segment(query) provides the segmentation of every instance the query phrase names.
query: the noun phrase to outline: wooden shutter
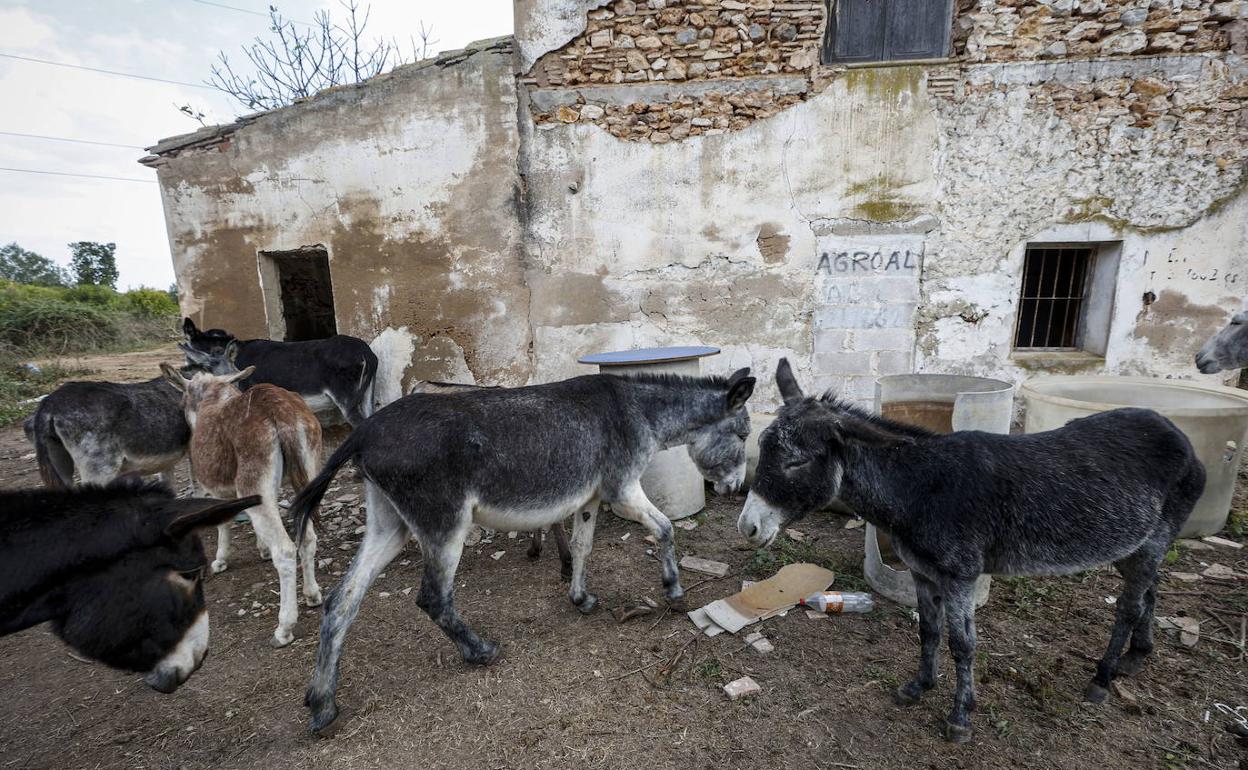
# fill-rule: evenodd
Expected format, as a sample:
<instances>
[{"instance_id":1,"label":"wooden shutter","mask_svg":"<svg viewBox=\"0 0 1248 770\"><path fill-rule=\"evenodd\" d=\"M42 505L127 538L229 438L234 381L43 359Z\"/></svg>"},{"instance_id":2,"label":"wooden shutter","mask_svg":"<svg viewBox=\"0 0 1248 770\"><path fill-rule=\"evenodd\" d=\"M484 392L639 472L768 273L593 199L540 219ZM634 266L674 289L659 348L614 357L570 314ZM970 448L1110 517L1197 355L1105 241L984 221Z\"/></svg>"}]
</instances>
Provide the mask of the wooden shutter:
<instances>
[{"instance_id":1,"label":"wooden shutter","mask_svg":"<svg viewBox=\"0 0 1248 770\"><path fill-rule=\"evenodd\" d=\"M948 55L949 40L952 17L951 0L828 0L829 19L825 35L822 60L826 64L934 58L942 58Z\"/></svg>"}]
</instances>

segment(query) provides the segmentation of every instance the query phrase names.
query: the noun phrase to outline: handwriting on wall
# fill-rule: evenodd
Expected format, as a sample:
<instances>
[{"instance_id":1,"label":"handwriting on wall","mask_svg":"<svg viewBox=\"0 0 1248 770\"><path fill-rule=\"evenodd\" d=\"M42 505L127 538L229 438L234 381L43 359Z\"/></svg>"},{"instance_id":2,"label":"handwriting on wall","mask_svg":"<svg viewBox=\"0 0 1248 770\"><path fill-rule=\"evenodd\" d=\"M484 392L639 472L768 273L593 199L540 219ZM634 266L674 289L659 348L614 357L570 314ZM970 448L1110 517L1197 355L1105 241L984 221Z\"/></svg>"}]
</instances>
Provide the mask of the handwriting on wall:
<instances>
[{"instance_id":1,"label":"handwriting on wall","mask_svg":"<svg viewBox=\"0 0 1248 770\"><path fill-rule=\"evenodd\" d=\"M821 253L816 268L816 274L841 275L892 273L912 273L920 268L922 253L906 249L885 250L878 249L873 251L859 250L828 251Z\"/></svg>"},{"instance_id":2,"label":"handwriting on wall","mask_svg":"<svg viewBox=\"0 0 1248 770\"><path fill-rule=\"evenodd\" d=\"M1248 280L1248 276L1242 272L1204 265L1198 266L1188 266L1188 256L1176 254L1177 249L1173 248L1162 258L1145 251L1143 262L1149 270L1149 280L1154 281L1159 279L1168 281L1183 280L1205 284L1210 283L1220 285L1228 289L1242 290Z\"/></svg>"}]
</instances>

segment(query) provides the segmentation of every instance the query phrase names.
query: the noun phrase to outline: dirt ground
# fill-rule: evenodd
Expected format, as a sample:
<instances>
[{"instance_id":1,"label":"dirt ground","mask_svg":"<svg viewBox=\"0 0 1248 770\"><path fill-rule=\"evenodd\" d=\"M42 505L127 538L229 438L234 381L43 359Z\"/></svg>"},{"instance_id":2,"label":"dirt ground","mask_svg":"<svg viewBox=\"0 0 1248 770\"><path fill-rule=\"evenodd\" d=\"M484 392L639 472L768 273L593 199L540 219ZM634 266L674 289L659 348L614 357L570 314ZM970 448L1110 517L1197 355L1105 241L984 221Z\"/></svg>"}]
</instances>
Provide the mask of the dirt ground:
<instances>
[{"instance_id":1,"label":"dirt ground","mask_svg":"<svg viewBox=\"0 0 1248 770\"><path fill-rule=\"evenodd\" d=\"M941 683L919 707L895 707L891 690L915 672L918 628L910 610L884 602L871 614L811 619L798 610L759 625L776 650L763 656L736 636L700 637L684 614L662 611L620 624L609 610L662 598L658 567L638 526L604 514L590 561L590 583L603 609L583 617L569 604L552 543L536 564L524 557L528 537L502 534L465 552L458 575L457 604L467 621L485 636L503 643L503 656L490 668L468 667L415 603L421 555L412 543L373 588L349 636L338 699L343 709L332 738L310 736L301 697L313 666L319 611L302 608L294 645L278 651L267 646L276 621L276 575L259 557L248 524L234 524L237 547L230 569L207 583L212 622L211 652L203 668L174 695L159 695L134 677L78 660L43 626L0 640L0 768L380 768L422 766L476 768L1248 768L1248 749L1236 744L1215 704L1248 705L1248 666L1237 643L1248 607L1248 581L1181 581L1173 573L1199 573L1215 562L1248 573L1248 548L1179 549L1162 583L1157 614L1199 618L1202 638L1191 648L1163 630L1151 662L1099 708L1081 703L1080 695L1106 642L1120 579L1108 569L1066 578L996 580L989 604L978 612L978 701L973 742L958 747L939 737L952 694L951 662L943 651ZM742 498L713 498L694 531L677 531L678 552L728 562L732 573L721 580L684 572L691 608L739 590L741 578L766 577L787 561L816 561L837 570L836 588L861 590L862 528L846 528L847 518L821 513L797 525L814 543L784 542L761 554L747 547L734 529ZM360 490L345 470L329 495L320 547L322 587L332 588L358 544ZM38 483L31 449L16 426L0 431L0 489L25 488ZM730 703L720 688L747 673L763 687L760 696ZM132 379L151 377L155 366L135 358ZM1236 506L1248 506L1246 476Z\"/></svg>"}]
</instances>

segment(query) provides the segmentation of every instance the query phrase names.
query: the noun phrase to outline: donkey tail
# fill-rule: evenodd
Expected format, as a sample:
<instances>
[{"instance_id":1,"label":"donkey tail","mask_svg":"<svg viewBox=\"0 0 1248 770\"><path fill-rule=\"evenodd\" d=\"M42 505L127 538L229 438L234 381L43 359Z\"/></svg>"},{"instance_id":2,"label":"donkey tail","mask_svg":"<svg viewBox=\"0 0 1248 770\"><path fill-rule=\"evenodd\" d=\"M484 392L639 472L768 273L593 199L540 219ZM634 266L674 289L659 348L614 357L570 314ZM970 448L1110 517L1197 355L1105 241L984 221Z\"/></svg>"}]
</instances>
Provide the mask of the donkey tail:
<instances>
[{"instance_id":1,"label":"donkey tail","mask_svg":"<svg viewBox=\"0 0 1248 770\"><path fill-rule=\"evenodd\" d=\"M316 517L316 510L329 485L341 466L356 456L362 443L361 431L356 429L348 437L330 457L319 474L301 487L291 504L290 511L294 521L297 544L301 544L304 533L310 520Z\"/></svg>"},{"instance_id":2,"label":"donkey tail","mask_svg":"<svg viewBox=\"0 0 1248 770\"><path fill-rule=\"evenodd\" d=\"M37 463L42 481L48 488L62 490L72 488L74 466L72 458L56 431L51 410L40 408L30 420L27 435L35 446Z\"/></svg>"}]
</instances>

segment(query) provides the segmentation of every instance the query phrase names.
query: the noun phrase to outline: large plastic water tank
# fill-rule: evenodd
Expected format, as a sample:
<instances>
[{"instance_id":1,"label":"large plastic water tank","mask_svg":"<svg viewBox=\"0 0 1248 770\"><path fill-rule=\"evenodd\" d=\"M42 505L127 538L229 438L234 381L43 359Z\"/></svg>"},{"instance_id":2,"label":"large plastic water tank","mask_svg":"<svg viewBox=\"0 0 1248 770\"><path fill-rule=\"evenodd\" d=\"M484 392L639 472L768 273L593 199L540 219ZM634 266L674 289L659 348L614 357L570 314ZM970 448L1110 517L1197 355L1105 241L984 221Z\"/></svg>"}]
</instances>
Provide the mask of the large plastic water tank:
<instances>
[{"instance_id":1,"label":"large plastic water tank","mask_svg":"<svg viewBox=\"0 0 1248 770\"><path fill-rule=\"evenodd\" d=\"M1000 380L968 376L933 374L907 374L881 377L876 382L875 411L886 418L923 427L942 433L963 430L976 430L1003 434L1009 432L1013 406L1013 385ZM914 583L907 566L892 550L888 534L868 523L866 530L864 576L873 589L892 600L908 606L918 606ZM980 575L975 590L975 606L982 606L988 599L991 581L990 575Z\"/></svg>"},{"instance_id":2,"label":"large plastic water tank","mask_svg":"<svg viewBox=\"0 0 1248 770\"><path fill-rule=\"evenodd\" d=\"M1140 377L1090 376L1040 376L1027 381L1020 387L1026 407L1025 431L1031 433L1055 429L1073 419L1121 407L1141 407L1155 410L1173 421L1188 437L1207 472L1206 489L1180 534L1187 537L1212 534L1223 528L1229 513L1237 472L1248 436L1248 391L1187 381Z\"/></svg>"}]
</instances>

